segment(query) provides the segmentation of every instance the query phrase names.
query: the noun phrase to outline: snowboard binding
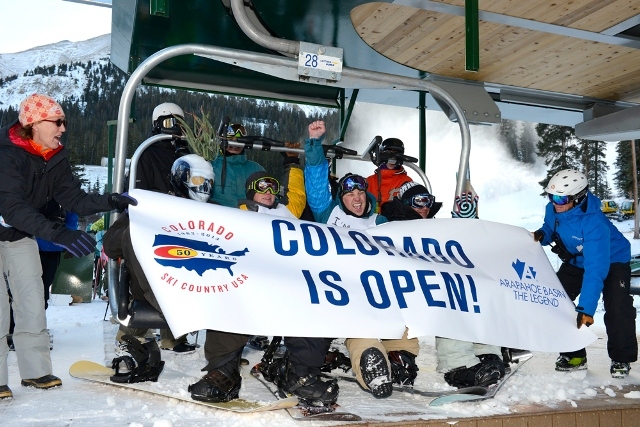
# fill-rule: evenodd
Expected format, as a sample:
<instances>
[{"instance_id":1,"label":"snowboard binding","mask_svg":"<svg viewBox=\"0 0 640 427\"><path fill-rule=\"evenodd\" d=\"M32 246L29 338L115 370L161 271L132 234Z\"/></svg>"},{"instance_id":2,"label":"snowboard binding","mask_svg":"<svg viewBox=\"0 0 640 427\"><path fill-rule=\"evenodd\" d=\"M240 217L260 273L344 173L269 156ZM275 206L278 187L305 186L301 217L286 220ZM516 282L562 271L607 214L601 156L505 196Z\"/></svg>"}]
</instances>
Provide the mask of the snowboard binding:
<instances>
[{"instance_id":1,"label":"snowboard binding","mask_svg":"<svg viewBox=\"0 0 640 427\"><path fill-rule=\"evenodd\" d=\"M161 360L160 350L155 340L143 344L134 337L130 335L125 335L121 338L126 344L127 354L117 357L112 360L112 368L116 373L110 377L111 381L119 383L133 383L149 381L157 382L159 376L163 369L165 362Z\"/></svg>"}]
</instances>

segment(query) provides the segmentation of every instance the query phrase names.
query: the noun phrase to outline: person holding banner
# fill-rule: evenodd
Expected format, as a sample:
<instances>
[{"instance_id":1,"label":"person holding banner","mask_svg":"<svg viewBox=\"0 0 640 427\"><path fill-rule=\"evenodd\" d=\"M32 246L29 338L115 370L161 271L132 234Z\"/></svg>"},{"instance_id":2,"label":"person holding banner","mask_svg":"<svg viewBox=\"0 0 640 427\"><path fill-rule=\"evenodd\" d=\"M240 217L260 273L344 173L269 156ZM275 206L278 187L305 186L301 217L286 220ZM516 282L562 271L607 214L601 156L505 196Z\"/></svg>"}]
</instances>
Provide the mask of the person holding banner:
<instances>
[{"instance_id":1,"label":"person holding banner","mask_svg":"<svg viewBox=\"0 0 640 427\"><path fill-rule=\"evenodd\" d=\"M272 379L285 394L292 394L307 404L314 406L329 406L336 403L339 390L337 380L330 381L321 377L321 369L325 362L325 356L332 341L324 338L284 337L284 343L287 350L285 357L272 359L268 365L261 363L257 366L266 378L271 378L270 372L276 372L276 377ZM245 184L247 200L242 200L239 205L240 209L287 218L301 218L306 206L306 197L303 172L299 165L299 157L295 154L283 153L286 178L281 186L278 180L263 171L255 172L249 176ZM284 196L285 203L279 203L277 197L281 192L282 187L285 192ZM299 144L287 143L288 147L297 148Z\"/></svg>"},{"instance_id":2,"label":"person holding banner","mask_svg":"<svg viewBox=\"0 0 640 427\"><path fill-rule=\"evenodd\" d=\"M146 277L138 259L133 249L129 224L129 215L126 213L113 223L103 237L103 248L106 255L113 259L125 259L131 272L131 278L130 289L134 299L148 301L157 311L163 312ZM122 334L123 348L112 363L116 371L115 377L119 378L119 382L132 382L155 381L163 369L158 347L154 340L149 343L144 343L141 348L138 339L130 334ZM213 185L214 176L211 164L196 154L187 154L174 161L171 171L170 183L173 195L183 198L187 198L200 202L207 202ZM128 373L121 372L121 363L128 368ZM145 358L158 362L153 364L146 363ZM149 357L153 353L157 354L153 357Z\"/></svg>"},{"instance_id":3,"label":"person holding banner","mask_svg":"<svg viewBox=\"0 0 640 427\"><path fill-rule=\"evenodd\" d=\"M576 324L578 328L591 325L601 294L603 299L605 312L604 321L608 338L607 349L611 361L610 372L613 378L625 378L631 369L630 363L636 361L638 349L635 324L636 312L630 292L630 243L602 212L600 200L588 190L588 179L582 172L571 169L563 169L551 177L545 190L549 198L542 227L533 233L534 239L544 245L549 245L563 262L556 274L569 297L574 301L578 296ZM587 369L586 348L572 352L561 353L556 362L556 371L571 371Z\"/></svg>"},{"instance_id":4,"label":"person holding banner","mask_svg":"<svg viewBox=\"0 0 640 427\"><path fill-rule=\"evenodd\" d=\"M171 173L174 162L179 158L190 153L187 142L178 137L185 135L180 120L184 120L185 115L181 107L174 103L166 102L156 106L152 113L152 128L151 135L175 135L173 139L157 141L142 152L136 166L136 179L135 188L167 194L172 194L174 190L171 184ZM169 329L160 329L160 348L178 355L190 354L196 352L196 346L188 342L186 335L175 338ZM132 335L142 342L146 342L146 337L150 334L154 336L152 330L142 328L136 329L120 325L115 338L115 354L121 357L127 350L127 345L122 338L125 335ZM101 253L97 251L98 259ZM128 188L127 181L124 188Z\"/></svg>"},{"instance_id":5,"label":"person holding banner","mask_svg":"<svg viewBox=\"0 0 640 427\"><path fill-rule=\"evenodd\" d=\"M309 136L304 147L306 158L305 171L305 184L308 202L316 221L330 225L355 229L366 229L387 222L387 218L376 213L376 201L374 196L367 192L368 185L366 179L359 175L348 173L339 180L336 198L331 197L329 182L328 163L322 147L322 142L325 132L325 122L317 121L309 125ZM401 358L391 362L399 364L395 369L391 367L387 353L404 352L417 356L419 350L418 339L408 340L406 330L404 336L396 340L386 340L350 338L344 342L350 354L352 368L361 387L377 398L385 398L393 394L391 372L404 371L406 359ZM393 377L395 382L401 382L405 375Z\"/></svg>"},{"instance_id":6,"label":"person holding banner","mask_svg":"<svg viewBox=\"0 0 640 427\"><path fill-rule=\"evenodd\" d=\"M61 379L53 375L46 318L41 265L35 236L56 243L76 257L93 254L96 241L85 231L68 229L61 224L48 219L38 211L54 198L64 210L74 212L81 216L116 209L121 212L131 204L138 204L135 200L124 194L88 194L82 189L79 179L73 175L67 152L61 141L67 125L64 112L60 104L47 95L34 93L22 100L16 120L0 130L0 225L0 265L7 278L8 286L0 286L0 398L12 398L13 394L9 388L7 358L9 351L6 338L10 325L8 292L11 292L15 324L13 339L23 386L47 389L63 385Z\"/></svg>"},{"instance_id":7,"label":"person holding banner","mask_svg":"<svg viewBox=\"0 0 640 427\"><path fill-rule=\"evenodd\" d=\"M451 339L436 336L436 347L438 362L437 371L443 373L445 381L452 386L460 388L474 386L487 386L495 383L505 375L505 364L501 358L501 348L496 346ZM436 201L434 196L422 185L412 181L404 184L400 187L399 197L382 205L381 211L391 221L433 218L443 204Z\"/></svg>"}]
</instances>

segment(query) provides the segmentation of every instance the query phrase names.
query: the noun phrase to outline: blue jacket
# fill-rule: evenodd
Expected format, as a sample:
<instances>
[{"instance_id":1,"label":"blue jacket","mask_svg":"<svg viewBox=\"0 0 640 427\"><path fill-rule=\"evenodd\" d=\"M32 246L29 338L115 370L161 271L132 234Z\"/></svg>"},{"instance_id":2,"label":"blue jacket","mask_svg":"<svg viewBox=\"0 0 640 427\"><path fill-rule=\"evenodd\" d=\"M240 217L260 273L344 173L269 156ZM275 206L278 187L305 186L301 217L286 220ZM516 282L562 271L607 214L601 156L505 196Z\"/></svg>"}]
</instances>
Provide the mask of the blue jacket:
<instances>
[{"instance_id":1,"label":"blue jacket","mask_svg":"<svg viewBox=\"0 0 640 427\"><path fill-rule=\"evenodd\" d=\"M226 173L224 190L222 187L222 178L223 162L224 156L220 155L212 162L215 178L213 190L210 200L224 206L236 208L240 200L246 199L246 194L245 183L247 179L252 173L265 170L261 165L253 161L247 160L246 154L240 154L236 155L226 155Z\"/></svg>"},{"instance_id":2,"label":"blue jacket","mask_svg":"<svg viewBox=\"0 0 640 427\"><path fill-rule=\"evenodd\" d=\"M332 199L330 190L329 179L329 164L324 155L324 151L322 147L322 143L323 137L319 139L306 139L304 148L305 152L305 168L304 172L307 201L312 211L317 222L323 223L327 223L331 213L336 206L345 211L339 195ZM371 208L364 217L368 218L376 213L376 200L374 196L367 192L367 196L370 202ZM377 225L387 222L387 218L378 214L375 221Z\"/></svg>"},{"instance_id":3,"label":"blue jacket","mask_svg":"<svg viewBox=\"0 0 640 427\"><path fill-rule=\"evenodd\" d=\"M551 202L547 204L545 213L544 224L540 230L545 235L541 241L542 245L549 245L552 241L552 236L555 230L566 247L572 254L579 254L569 262L577 267L584 269L584 274L581 291L576 311L593 316L603 288L603 284L612 263L628 263L630 259L630 243L600 210L601 200L589 191L587 197L582 203L566 212L556 213Z\"/></svg>"}]
</instances>

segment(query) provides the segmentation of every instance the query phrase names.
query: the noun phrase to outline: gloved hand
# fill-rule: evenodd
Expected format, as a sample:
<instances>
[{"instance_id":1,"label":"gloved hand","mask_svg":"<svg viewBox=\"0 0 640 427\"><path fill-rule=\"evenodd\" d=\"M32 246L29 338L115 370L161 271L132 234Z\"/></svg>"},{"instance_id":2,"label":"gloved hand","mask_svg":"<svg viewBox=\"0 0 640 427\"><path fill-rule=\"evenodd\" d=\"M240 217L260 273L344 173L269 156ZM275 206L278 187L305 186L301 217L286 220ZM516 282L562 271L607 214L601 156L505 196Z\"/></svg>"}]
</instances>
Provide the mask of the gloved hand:
<instances>
[{"instance_id":1,"label":"gloved hand","mask_svg":"<svg viewBox=\"0 0 640 427\"><path fill-rule=\"evenodd\" d=\"M300 164L299 156L298 153L292 152L279 152L283 158L283 165L285 166L289 164ZM300 148L300 142L285 142L285 147L290 148Z\"/></svg>"},{"instance_id":2,"label":"gloved hand","mask_svg":"<svg viewBox=\"0 0 640 427\"><path fill-rule=\"evenodd\" d=\"M533 237L535 242L539 242L544 238L544 234L541 230L537 230L533 232Z\"/></svg>"},{"instance_id":3,"label":"gloved hand","mask_svg":"<svg viewBox=\"0 0 640 427\"><path fill-rule=\"evenodd\" d=\"M591 326L594 322L594 321L593 317L584 313L578 311L577 316L577 326L579 329L582 325L586 325L587 327Z\"/></svg>"},{"instance_id":4,"label":"gloved hand","mask_svg":"<svg viewBox=\"0 0 640 427\"><path fill-rule=\"evenodd\" d=\"M112 208L116 210L119 213L121 213L127 209L129 205L137 206L138 202L134 198L130 197L126 192L121 194L113 193L110 195L108 201Z\"/></svg>"},{"instance_id":5,"label":"gloved hand","mask_svg":"<svg viewBox=\"0 0 640 427\"><path fill-rule=\"evenodd\" d=\"M94 253L96 242L94 238L89 234L81 230L74 230L64 229L54 240L54 242L61 246L72 255L76 257L82 257Z\"/></svg>"}]
</instances>

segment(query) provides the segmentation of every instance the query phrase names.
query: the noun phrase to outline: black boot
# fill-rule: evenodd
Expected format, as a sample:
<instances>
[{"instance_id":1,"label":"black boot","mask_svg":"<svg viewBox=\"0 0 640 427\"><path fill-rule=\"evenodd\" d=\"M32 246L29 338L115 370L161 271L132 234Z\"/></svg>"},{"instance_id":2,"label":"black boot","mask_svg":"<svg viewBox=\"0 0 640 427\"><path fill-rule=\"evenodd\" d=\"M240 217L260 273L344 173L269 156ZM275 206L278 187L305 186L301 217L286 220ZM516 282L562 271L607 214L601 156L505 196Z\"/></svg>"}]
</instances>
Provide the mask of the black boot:
<instances>
[{"instance_id":1,"label":"black boot","mask_svg":"<svg viewBox=\"0 0 640 427\"><path fill-rule=\"evenodd\" d=\"M418 368L415 362L416 355L404 350L392 351L388 353L389 362L391 367L393 383L406 386L413 386L417 374Z\"/></svg>"},{"instance_id":2,"label":"black boot","mask_svg":"<svg viewBox=\"0 0 640 427\"><path fill-rule=\"evenodd\" d=\"M223 366L210 371L197 382L189 386L188 390L191 394L191 398L195 400L209 402L226 402L238 398L239 392L241 385L241 378L238 366L238 360L234 360Z\"/></svg>"},{"instance_id":3,"label":"black boot","mask_svg":"<svg viewBox=\"0 0 640 427\"><path fill-rule=\"evenodd\" d=\"M110 381L122 383L132 383L149 381L156 382L164 366L164 361L161 361L160 350L155 340L143 344L136 338L130 335L124 335L122 338L125 344L126 349L122 356L117 357L112 360L112 367L116 373L110 377Z\"/></svg>"},{"instance_id":4,"label":"black boot","mask_svg":"<svg viewBox=\"0 0 640 427\"><path fill-rule=\"evenodd\" d=\"M503 360L498 355L492 354L485 354L477 356L481 362L481 363L486 364L494 365L498 369L500 373L500 379L504 377L506 365Z\"/></svg>"},{"instance_id":5,"label":"black boot","mask_svg":"<svg viewBox=\"0 0 640 427\"><path fill-rule=\"evenodd\" d=\"M501 377L501 373L499 367L493 363L483 363L481 362L469 368L465 366L456 368L444 374L444 379L449 385L460 388L475 386L481 386L485 387L497 383Z\"/></svg>"},{"instance_id":6,"label":"black boot","mask_svg":"<svg viewBox=\"0 0 640 427\"><path fill-rule=\"evenodd\" d=\"M337 379L329 380L313 374L299 375L295 366L285 357L280 365L278 372L277 385L284 393L295 395L304 404L311 406L330 406L336 403L339 391ZM307 371L303 367L299 367L298 371Z\"/></svg>"},{"instance_id":7,"label":"black boot","mask_svg":"<svg viewBox=\"0 0 640 427\"><path fill-rule=\"evenodd\" d=\"M325 362L321 369L322 372L330 372L334 369L340 368L346 373L351 367L351 359L337 349L333 349L328 351L325 357Z\"/></svg>"},{"instance_id":8,"label":"black boot","mask_svg":"<svg viewBox=\"0 0 640 427\"><path fill-rule=\"evenodd\" d=\"M383 354L379 349L373 347L367 349L362 353L360 363L360 368L363 379L369 388L369 391L377 398L385 398L391 395L393 390L390 375L389 368Z\"/></svg>"}]
</instances>

